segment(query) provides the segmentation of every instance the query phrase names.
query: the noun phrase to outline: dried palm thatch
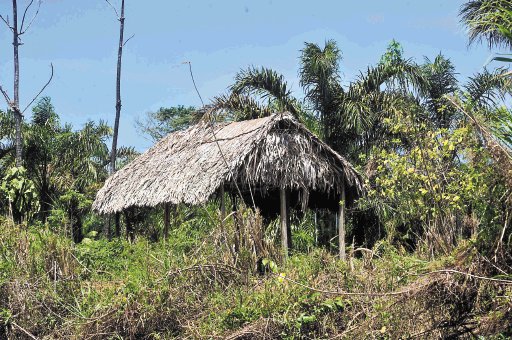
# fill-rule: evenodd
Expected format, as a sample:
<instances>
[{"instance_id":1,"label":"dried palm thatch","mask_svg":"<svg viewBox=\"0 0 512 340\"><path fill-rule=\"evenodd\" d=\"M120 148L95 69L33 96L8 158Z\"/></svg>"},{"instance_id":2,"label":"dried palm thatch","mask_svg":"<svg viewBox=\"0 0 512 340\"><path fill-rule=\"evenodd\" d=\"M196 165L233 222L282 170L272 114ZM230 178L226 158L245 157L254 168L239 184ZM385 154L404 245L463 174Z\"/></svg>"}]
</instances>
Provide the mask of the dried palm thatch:
<instances>
[{"instance_id":1,"label":"dried palm thatch","mask_svg":"<svg viewBox=\"0 0 512 340\"><path fill-rule=\"evenodd\" d=\"M201 122L184 131L172 133L109 178L99 192L93 205L94 210L103 214L119 212L133 206L155 206L165 203L177 204L182 203L194 205L205 203L223 184L231 188L234 183L245 188L273 189L283 187L292 190L323 192L329 194L339 194L344 182L350 188L361 189L361 179L350 163L311 133L289 113L280 113L263 118L238 122L212 124Z\"/></svg>"}]
</instances>

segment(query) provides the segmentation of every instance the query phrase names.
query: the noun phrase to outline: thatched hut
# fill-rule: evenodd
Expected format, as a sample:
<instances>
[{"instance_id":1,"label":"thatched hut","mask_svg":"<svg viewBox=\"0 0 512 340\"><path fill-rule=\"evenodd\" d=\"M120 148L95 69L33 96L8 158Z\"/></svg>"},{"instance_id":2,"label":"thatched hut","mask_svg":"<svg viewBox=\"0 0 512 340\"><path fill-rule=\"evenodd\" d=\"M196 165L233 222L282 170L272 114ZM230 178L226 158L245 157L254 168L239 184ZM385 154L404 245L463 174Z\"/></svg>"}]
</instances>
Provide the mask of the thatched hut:
<instances>
[{"instance_id":1,"label":"thatched hut","mask_svg":"<svg viewBox=\"0 0 512 340\"><path fill-rule=\"evenodd\" d=\"M247 199L247 193L257 205L264 205L265 200L272 197L281 197L280 209L283 227L286 228L286 197L293 197L304 206L328 206L340 208L340 222L343 218L344 208L338 203L345 200L345 192L353 193L361 190L361 179L350 163L309 131L289 113L279 113L265 118L236 122L211 124L204 121L183 131L172 133L109 178L97 195L92 207L96 211L103 214L117 213L131 207L154 207L158 205L178 204L183 203L193 205L205 203L213 196L225 190L242 194ZM287 244L286 233L282 233L283 245Z\"/></svg>"}]
</instances>

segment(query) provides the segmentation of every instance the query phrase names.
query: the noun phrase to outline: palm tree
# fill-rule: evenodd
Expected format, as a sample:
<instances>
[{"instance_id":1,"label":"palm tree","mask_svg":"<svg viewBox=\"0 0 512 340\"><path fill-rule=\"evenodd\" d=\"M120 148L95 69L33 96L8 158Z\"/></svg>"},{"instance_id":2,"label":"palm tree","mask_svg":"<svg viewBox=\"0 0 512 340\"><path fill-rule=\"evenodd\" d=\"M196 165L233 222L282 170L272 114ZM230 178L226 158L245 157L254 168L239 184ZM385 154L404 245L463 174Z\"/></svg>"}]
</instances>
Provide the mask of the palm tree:
<instances>
[{"instance_id":1,"label":"palm tree","mask_svg":"<svg viewBox=\"0 0 512 340\"><path fill-rule=\"evenodd\" d=\"M89 122L80 130L72 132L69 126L65 128L66 132L59 137L60 142L57 148L59 156L55 163L56 170L55 179L59 183L60 195L59 199L66 207L71 225L73 240L78 243L83 239L82 228L82 218L84 213L88 211L93 200L95 192L108 175L105 165L110 153L106 143L112 132L111 128L101 120L99 123Z\"/></svg>"},{"instance_id":2,"label":"palm tree","mask_svg":"<svg viewBox=\"0 0 512 340\"><path fill-rule=\"evenodd\" d=\"M375 121L394 103L396 98L403 95L403 91L396 90L410 84L419 85L422 81L421 74L412 62L403 60L396 60L388 64L380 64L374 68L370 68L345 90L340 83L339 64L341 53L334 41L328 40L323 48L311 43L307 43L301 53L300 83L305 93L304 103L293 97L283 76L268 68L257 68L251 67L238 73L228 95L217 97L213 103L215 108L235 112L235 119L245 119L268 115L272 112L288 110L296 116L337 150L345 153L358 145L367 144L370 140L371 128L377 127ZM380 88L386 84L389 90Z\"/></svg>"},{"instance_id":3,"label":"palm tree","mask_svg":"<svg viewBox=\"0 0 512 340\"><path fill-rule=\"evenodd\" d=\"M247 95L242 95L234 93L231 93L226 95L221 95L214 98L212 105L213 110L218 111L227 111L228 117L232 117L236 120L241 120L254 119L269 116L274 112L272 109L273 105L271 103L267 105L262 105L256 100Z\"/></svg>"},{"instance_id":4,"label":"palm tree","mask_svg":"<svg viewBox=\"0 0 512 340\"><path fill-rule=\"evenodd\" d=\"M463 5L460 10L461 20L468 29L470 44L474 42L479 42L486 40L489 48L500 47L512 48L512 6L509 0L472 0Z\"/></svg>"},{"instance_id":5,"label":"palm tree","mask_svg":"<svg viewBox=\"0 0 512 340\"><path fill-rule=\"evenodd\" d=\"M365 73L361 73L355 81L351 82L346 90L340 93L338 97L337 128L335 139L339 145L335 145L339 151L356 155L361 151L369 151L372 145L378 144L380 139L386 137L388 133L382 124L383 119L393 114L402 106L411 102L411 92L414 88L418 92L425 87L425 81L417 65L411 61L400 58L389 64L380 63L374 67L368 67Z\"/></svg>"},{"instance_id":6,"label":"palm tree","mask_svg":"<svg viewBox=\"0 0 512 340\"><path fill-rule=\"evenodd\" d=\"M423 104L427 111L427 115L431 123L438 128L448 128L456 110L449 104L446 95L453 94L458 88L457 74L454 66L452 62L440 54L432 61L427 57L424 58L424 63L420 67L423 74L426 79L426 86L423 91L422 96L424 100Z\"/></svg>"},{"instance_id":7,"label":"palm tree","mask_svg":"<svg viewBox=\"0 0 512 340\"><path fill-rule=\"evenodd\" d=\"M339 61L341 58L341 53L334 40L328 40L322 50L318 45L311 43L306 43L304 48L301 52L301 66L299 71L300 83L305 92L306 100L310 102L314 111L318 114L321 125L323 129L322 133L325 140L330 144L334 143L336 124L338 120L337 115L339 107L339 96L345 94L340 84L339 65Z\"/></svg>"},{"instance_id":8,"label":"palm tree","mask_svg":"<svg viewBox=\"0 0 512 340\"><path fill-rule=\"evenodd\" d=\"M54 168L53 165L60 155L56 154L56 150L59 142L58 136L64 132L61 127L58 115L56 113L49 97L43 97L33 109L32 123L25 128L26 132L25 140L26 144L25 149L25 164L34 182L39 194L39 204L40 206L39 217L44 224L51 208L52 198L52 194L55 190L52 180Z\"/></svg>"},{"instance_id":9,"label":"palm tree","mask_svg":"<svg viewBox=\"0 0 512 340\"><path fill-rule=\"evenodd\" d=\"M301 66L299 72L301 86L304 88L306 99L313 104L314 110L319 112L321 121L325 121L336 112L336 98L339 92L343 93L343 89L340 85L339 64L341 57L341 52L333 40L328 40L322 50L317 44L309 43L305 43L305 47L301 52Z\"/></svg>"},{"instance_id":10,"label":"palm tree","mask_svg":"<svg viewBox=\"0 0 512 340\"><path fill-rule=\"evenodd\" d=\"M463 90L467 93L466 97L471 101L474 108L490 110L496 108L499 104L499 102L505 100L505 95L511 91L512 85L507 77L503 77L503 69L499 68L491 72L486 69L481 72L476 74L472 77L463 85Z\"/></svg>"}]
</instances>

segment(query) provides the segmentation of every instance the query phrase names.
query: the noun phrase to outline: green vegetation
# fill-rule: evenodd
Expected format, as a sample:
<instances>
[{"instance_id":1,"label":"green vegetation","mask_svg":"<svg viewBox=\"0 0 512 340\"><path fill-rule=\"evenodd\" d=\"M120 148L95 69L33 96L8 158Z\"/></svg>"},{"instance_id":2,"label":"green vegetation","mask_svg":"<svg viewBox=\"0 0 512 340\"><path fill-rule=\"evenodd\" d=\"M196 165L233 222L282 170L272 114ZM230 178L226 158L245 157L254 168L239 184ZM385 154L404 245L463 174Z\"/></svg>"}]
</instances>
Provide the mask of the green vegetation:
<instances>
[{"instance_id":1,"label":"green vegetation","mask_svg":"<svg viewBox=\"0 0 512 340\"><path fill-rule=\"evenodd\" d=\"M419 334L429 337L463 334L466 326L480 334L510 334L510 312L512 293L510 288L497 289L495 284L458 274L434 273L438 269L450 266L486 265L472 243L466 243L450 254L430 262L396 248L386 242L380 242L371 250L358 250L364 253L344 264L326 250L317 249L307 253L296 252L284 266L267 259L265 275L246 268L229 264L230 251L224 247L213 223L201 223L201 218L194 218L195 231L187 223L173 229L168 243L142 240L130 245L127 241L86 238L78 245L46 228L20 229L6 221L1 224L0 237L1 251L0 256L1 314L7 333L21 335L20 327L39 337L56 338L142 338L155 339L181 337L206 338L221 336L243 337L324 338L339 335L349 338L372 337L394 338ZM362 293L362 295L346 295L340 292ZM391 292L401 293L396 295L384 295Z\"/></svg>"},{"instance_id":2,"label":"green vegetation","mask_svg":"<svg viewBox=\"0 0 512 340\"><path fill-rule=\"evenodd\" d=\"M183 130L195 123L200 119L200 115L194 107L190 107L178 106L179 107L161 108L155 112L148 112L143 119L140 119L135 123L140 133L149 137L154 141L158 141L159 140L168 134L173 132Z\"/></svg>"},{"instance_id":3,"label":"green vegetation","mask_svg":"<svg viewBox=\"0 0 512 340\"><path fill-rule=\"evenodd\" d=\"M365 193L348 209L347 261L335 257L335 230L326 211L291 213L293 249L285 262L279 250L279 221L263 219L257 211L236 203L238 211L221 223L219 202L213 200L200 207L178 206L172 208L172 228L164 241L162 209L135 208L123 215L119 229L112 236L112 220L89 211L95 195L107 178L111 152L106 144L113 131L103 122L88 122L79 131L61 122L49 98L42 98L33 109L32 120L23 124L23 166L15 166L15 117L12 111L0 113L0 339L35 338L76 339L259 338L437 338L478 337L496 339L512 337L512 112L509 105L512 86L509 70L485 70L462 83L457 77L456 66L442 54L418 63L406 57L402 46L394 39L375 65L350 82L342 82L340 69L341 51L332 39L323 46L307 42L300 52L299 76L304 98L293 97L284 77L267 67L251 67L238 73L228 92L201 110L180 106L149 112L138 129L156 142L170 132L183 130L201 119L240 120L255 118L286 110L354 164L365 178ZM511 47L510 4L501 0L469 1L461 10L462 19L469 28L471 41L485 39L491 46ZM126 165L137 154L132 148L117 148L116 169ZM123 240L130 223L136 240ZM498 57L496 61L509 62L507 57Z\"/></svg>"}]
</instances>

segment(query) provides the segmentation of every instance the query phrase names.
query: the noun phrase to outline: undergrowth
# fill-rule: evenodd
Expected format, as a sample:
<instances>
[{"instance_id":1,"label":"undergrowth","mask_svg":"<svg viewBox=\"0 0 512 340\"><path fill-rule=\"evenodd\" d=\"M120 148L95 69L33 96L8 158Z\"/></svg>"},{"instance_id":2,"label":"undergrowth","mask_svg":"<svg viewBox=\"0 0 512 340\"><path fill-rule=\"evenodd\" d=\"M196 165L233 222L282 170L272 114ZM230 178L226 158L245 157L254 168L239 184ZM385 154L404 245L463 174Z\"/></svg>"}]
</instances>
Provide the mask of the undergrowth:
<instances>
[{"instance_id":1,"label":"undergrowth","mask_svg":"<svg viewBox=\"0 0 512 340\"><path fill-rule=\"evenodd\" d=\"M373 249L352 249L348 262L342 262L326 250L314 248L308 252L296 252L284 263L271 254L261 261L260 271L234 256L216 230L206 225L193 229L189 224L172 229L168 242L151 242L141 237L133 244L123 240L86 239L78 245L44 227L19 227L4 221L0 225L0 339L17 339L31 336L46 339L117 339L222 338L241 339L264 338L300 339L315 338L367 338L506 337L512 335L512 286L508 283L511 277L497 271L470 241L463 243L449 256L428 261L383 242L377 243ZM249 249L239 249L247 257L251 257ZM494 276L497 281L476 278Z\"/></svg>"}]
</instances>

